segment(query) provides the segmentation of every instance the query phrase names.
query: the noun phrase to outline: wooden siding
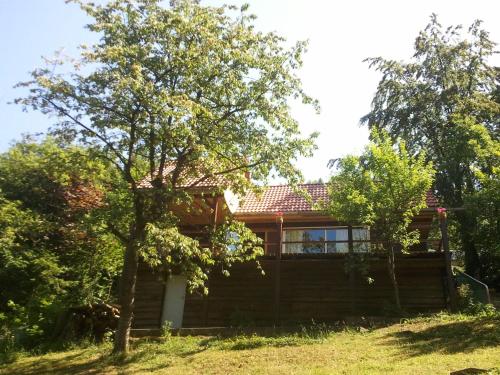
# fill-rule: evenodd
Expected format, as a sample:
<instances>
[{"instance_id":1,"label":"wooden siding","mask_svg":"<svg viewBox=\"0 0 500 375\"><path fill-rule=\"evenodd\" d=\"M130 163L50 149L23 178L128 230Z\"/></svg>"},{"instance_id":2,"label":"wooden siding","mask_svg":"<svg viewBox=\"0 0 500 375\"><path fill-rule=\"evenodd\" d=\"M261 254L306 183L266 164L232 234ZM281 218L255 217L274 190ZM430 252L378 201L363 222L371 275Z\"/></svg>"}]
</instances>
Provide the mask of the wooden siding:
<instances>
[{"instance_id":1,"label":"wooden siding","mask_svg":"<svg viewBox=\"0 0 500 375\"><path fill-rule=\"evenodd\" d=\"M209 283L210 294L206 297L196 293L186 295L183 326L188 327L217 326L229 326L244 322L262 326L275 324L278 312L279 324L288 324L307 321L331 321L350 316L371 316L384 315L390 307L393 300L393 292L387 270L387 263L385 257L371 256L368 275L375 280L370 284L357 272L345 273L345 257L341 255L317 256L283 256L280 265L280 279L279 307L276 303L276 260L269 257L262 258L260 262L265 272L264 277L252 262L232 266L230 277L225 277L216 270L211 273ZM445 265L443 253L421 253L399 256L396 262L396 272L400 288L401 302L404 309L410 312L421 312L436 311L446 308L445 283ZM143 270L139 275L134 328L153 328L159 326L163 291L163 284ZM139 297L139 291L143 291L143 295Z\"/></svg>"},{"instance_id":2,"label":"wooden siding","mask_svg":"<svg viewBox=\"0 0 500 375\"><path fill-rule=\"evenodd\" d=\"M136 287L134 313L133 328L139 329L148 328L159 328L160 324L165 286L160 275L149 267L143 263L140 263L138 271Z\"/></svg>"}]
</instances>

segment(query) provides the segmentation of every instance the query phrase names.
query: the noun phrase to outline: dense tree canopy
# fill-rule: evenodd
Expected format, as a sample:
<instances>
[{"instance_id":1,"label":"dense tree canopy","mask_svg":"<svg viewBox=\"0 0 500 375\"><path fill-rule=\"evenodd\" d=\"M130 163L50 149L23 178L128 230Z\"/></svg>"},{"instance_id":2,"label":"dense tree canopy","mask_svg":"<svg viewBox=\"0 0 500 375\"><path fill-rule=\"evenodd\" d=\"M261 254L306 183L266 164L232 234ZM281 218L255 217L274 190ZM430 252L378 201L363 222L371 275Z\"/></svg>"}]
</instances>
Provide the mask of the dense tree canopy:
<instances>
[{"instance_id":1,"label":"dense tree canopy","mask_svg":"<svg viewBox=\"0 0 500 375\"><path fill-rule=\"evenodd\" d=\"M500 145L500 103L498 99L498 72L488 63L495 51L495 44L481 27L481 21L476 21L469 27L466 37L462 35L460 25L443 29L434 14L430 23L415 40L415 52L411 62L403 63L378 57L368 59L370 66L381 72L382 76L372 103L372 111L361 119L372 128L386 129L393 138L400 137L405 140L408 148L413 154L425 151L427 158L433 162L436 169L435 191L446 207L457 208L463 207L466 196L474 194L480 185L479 173L491 174L494 165L498 165ZM465 252L466 267L469 272L475 274L479 265L478 253L473 238L476 222L470 212L459 211L454 214L460 224L461 242Z\"/></svg>"},{"instance_id":2,"label":"dense tree canopy","mask_svg":"<svg viewBox=\"0 0 500 375\"><path fill-rule=\"evenodd\" d=\"M116 351L126 351L133 309L134 292L139 253L146 250L149 258L152 247L164 254L184 254L180 257L165 256L162 261L179 260L191 283L201 285L206 277L204 267L223 257L226 262L241 259L228 251L220 253L218 259L212 259L212 252L178 232L178 219L172 211L172 205L190 201L185 188L194 187L215 176L223 176L218 186L219 192L225 189L240 192L251 187L255 181L266 182L271 173L287 178L292 184L300 179L300 173L292 163L299 155L310 155L314 137L302 138L297 123L290 114L288 102L290 97L317 106L303 91L295 70L302 65L301 57L306 45L300 42L289 48L285 46L285 40L277 34L256 32L252 24L254 17L247 12L247 5L239 10L231 6L207 7L188 0L176 1L166 8L157 0L109 1L106 5L81 4L82 8L94 21L87 27L101 36L99 43L83 48L81 58L69 62L68 75L56 68L64 61L56 59L48 66L33 72L33 80L20 85L29 87L30 95L17 101L23 105L58 117L63 128L73 133L77 141L90 145L95 153L113 165L127 186L129 209L122 217L129 220L117 220L108 227L126 247L121 286L121 319L115 346ZM244 258L258 254L261 249L248 245L240 255ZM244 227L233 223L232 230L240 229L239 238L249 239L251 235ZM153 187L146 192L139 184L145 179L151 181ZM252 171L253 182L244 177L247 171Z\"/></svg>"}]
</instances>

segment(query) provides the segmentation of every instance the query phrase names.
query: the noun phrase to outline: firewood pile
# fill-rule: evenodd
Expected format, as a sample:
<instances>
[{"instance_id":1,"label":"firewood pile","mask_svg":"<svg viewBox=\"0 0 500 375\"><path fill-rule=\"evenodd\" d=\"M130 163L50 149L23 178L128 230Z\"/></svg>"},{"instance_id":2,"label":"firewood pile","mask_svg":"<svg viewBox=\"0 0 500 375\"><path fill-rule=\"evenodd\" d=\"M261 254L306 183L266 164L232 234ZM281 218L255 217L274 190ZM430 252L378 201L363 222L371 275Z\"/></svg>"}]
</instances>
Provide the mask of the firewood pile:
<instances>
[{"instance_id":1,"label":"firewood pile","mask_svg":"<svg viewBox=\"0 0 500 375\"><path fill-rule=\"evenodd\" d=\"M102 342L106 332L111 332L117 329L120 313L119 306L104 303L100 303L69 308L60 316L53 334L54 339L66 340L79 339L88 337L92 338L98 342Z\"/></svg>"}]
</instances>

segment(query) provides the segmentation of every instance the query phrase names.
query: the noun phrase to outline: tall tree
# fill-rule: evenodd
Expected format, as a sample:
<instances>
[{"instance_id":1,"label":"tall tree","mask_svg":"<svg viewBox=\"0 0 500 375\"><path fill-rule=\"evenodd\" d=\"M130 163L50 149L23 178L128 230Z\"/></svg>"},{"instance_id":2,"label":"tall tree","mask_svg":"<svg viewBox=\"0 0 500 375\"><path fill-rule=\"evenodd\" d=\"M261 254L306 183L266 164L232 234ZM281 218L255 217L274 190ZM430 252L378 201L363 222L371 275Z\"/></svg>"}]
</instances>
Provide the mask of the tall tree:
<instances>
[{"instance_id":1,"label":"tall tree","mask_svg":"<svg viewBox=\"0 0 500 375\"><path fill-rule=\"evenodd\" d=\"M120 297L121 317L115 343L115 351L126 352L133 313L134 297L139 255L144 243L149 257L151 248L171 248L183 254L179 259L191 280L198 282L204 277L198 262L210 263L212 254L200 248L198 243L182 236L177 229L178 220L172 210L172 205L190 201L185 186L194 187L211 178L219 177L219 190L229 189L237 193L252 187L253 182L245 178L244 172L251 171L253 181L266 182L271 172L294 182L302 178L292 161L300 155L310 155L314 137L301 138L297 123L289 114L288 99L292 97L317 107L317 103L304 93L295 72L301 65L305 45L302 41L288 48L284 39L273 33L256 32L252 23L255 17L247 12L248 5L239 10L232 6L214 7L201 6L192 0L173 1L169 8L162 7L159 0L109 1L106 5L81 4L82 9L95 20L87 27L101 36L100 42L83 50L81 58L73 62L70 74L54 73L54 67L63 62L56 60L52 66L34 71L32 81L22 84L30 88L30 95L17 101L23 105L59 117L61 125L75 130L78 140L91 145L98 155L110 161L127 185L131 204L128 225L109 227L122 242L125 248ZM151 180L152 190L140 189L143 179ZM149 234L157 239L152 247Z\"/></svg>"},{"instance_id":2,"label":"tall tree","mask_svg":"<svg viewBox=\"0 0 500 375\"><path fill-rule=\"evenodd\" d=\"M486 283L493 288L500 289L500 166L496 166L493 170L491 174L478 173L480 188L476 193L466 198L465 203L465 207L475 215L477 222L476 229L473 234L473 237L478 250L481 267L480 268L480 278Z\"/></svg>"},{"instance_id":3,"label":"tall tree","mask_svg":"<svg viewBox=\"0 0 500 375\"><path fill-rule=\"evenodd\" d=\"M434 171L431 164L426 163L423 156L413 158L406 149L405 142L401 141L394 146L388 135L383 132L372 131L371 135L372 141L365 149L361 156L350 156L334 161L337 170L328 183L329 200L326 209L330 214L340 221L371 226L371 231L378 249L388 253L388 269L394 292L394 301L397 308L401 310L398 284L396 274L395 254L401 248L404 252L412 245L419 242L419 230L409 231L409 225L416 214L426 206L426 194L431 187Z\"/></svg>"},{"instance_id":4,"label":"tall tree","mask_svg":"<svg viewBox=\"0 0 500 375\"><path fill-rule=\"evenodd\" d=\"M373 101L371 112L360 120L371 128L386 129L393 138L400 137L405 140L410 151L414 153L425 151L428 159L432 161L437 171L435 183L436 192L446 206L453 207L463 207L465 197L475 191L478 185L477 171L490 174L499 148L500 104L495 94L498 82L498 76L488 60L495 52L495 44L481 27L481 21L475 21L468 30L467 36L461 36L461 26L444 28L438 23L436 15L432 15L431 21L416 39L413 60L407 64L379 57L367 59L371 66L383 74ZM476 274L479 264L478 254L473 238L473 231L477 221L469 211L458 211L456 215L460 228L460 235L465 257L467 272Z\"/></svg>"}]
</instances>

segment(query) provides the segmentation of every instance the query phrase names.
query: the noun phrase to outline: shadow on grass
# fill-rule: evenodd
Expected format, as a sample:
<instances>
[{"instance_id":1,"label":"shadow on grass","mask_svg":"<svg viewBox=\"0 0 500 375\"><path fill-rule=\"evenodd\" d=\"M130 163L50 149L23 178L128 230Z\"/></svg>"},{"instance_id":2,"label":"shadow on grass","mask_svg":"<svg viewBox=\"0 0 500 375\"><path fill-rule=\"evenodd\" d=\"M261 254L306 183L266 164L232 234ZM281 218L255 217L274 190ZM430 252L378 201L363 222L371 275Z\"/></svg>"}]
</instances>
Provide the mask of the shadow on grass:
<instances>
[{"instance_id":1,"label":"shadow on grass","mask_svg":"<svg viewBox=\"0 0 500 375\"><path fill-rule=\"evenodd\" d=\"M79 354L70 354L72 355L61 356L57 358L42 358L39 360L27 363L21 363L17 362L4 369L0 368L0 374L14 373L21 375L30 375L53 374L57 375L70 374L78 375L85 374L102 374L106 361L101 358L86 360L84 357L82 362L74 363L74 361L79 359L83 355Z\"/></svg>"},{"instance_id":2,"label":"shadow on grass","mask_svg":"<svg viewBox=\"0 0 500 375\"><path fill-rule=\"evenodd\" d=\"M405 352L414 356L436 352L446 353L447 354L472 352L477 349L491 347L495 347L500 345L500 319L482 318L478 319L446 323L412 331L408 330L390 333L388 336L392 338L391 345L404 345Z\"/></svg>"},{"instance_id":3,"label":"shadow on grass","mask_svg":"<svg viewBox=\"0 0 500 375\"><path fill-rule=\"evenodd\" d=\"M249 335L242 335L226 338L215 337L207 339L202 342L204 349L213 348L221 350L248 350L257 349L263 347L276 347L295 346L303 344L309 341L313 341L313 339L308 339L297 336L271 336Z\"/></svg>"},{"instance_id":4,"label":"shadow on grass","mask_svg":"<svg viewBox=\"0 0 500 375\"><path fill-rule=\"evenodd\" d=\"M359 330L360 327L354 328L339 324L335 325L328 325L321 323L314 323L306 326L299 326L279 327L267 329L244 329L227 334L211 337L204 340L199 344L206 348L212 348L222 350L248 350L257 349L263 347L279 347L296 346L323 341L333 333L352 329ZM367 331L367 329L361 328L362 329Z\"/></svg>"}]
</instances>

